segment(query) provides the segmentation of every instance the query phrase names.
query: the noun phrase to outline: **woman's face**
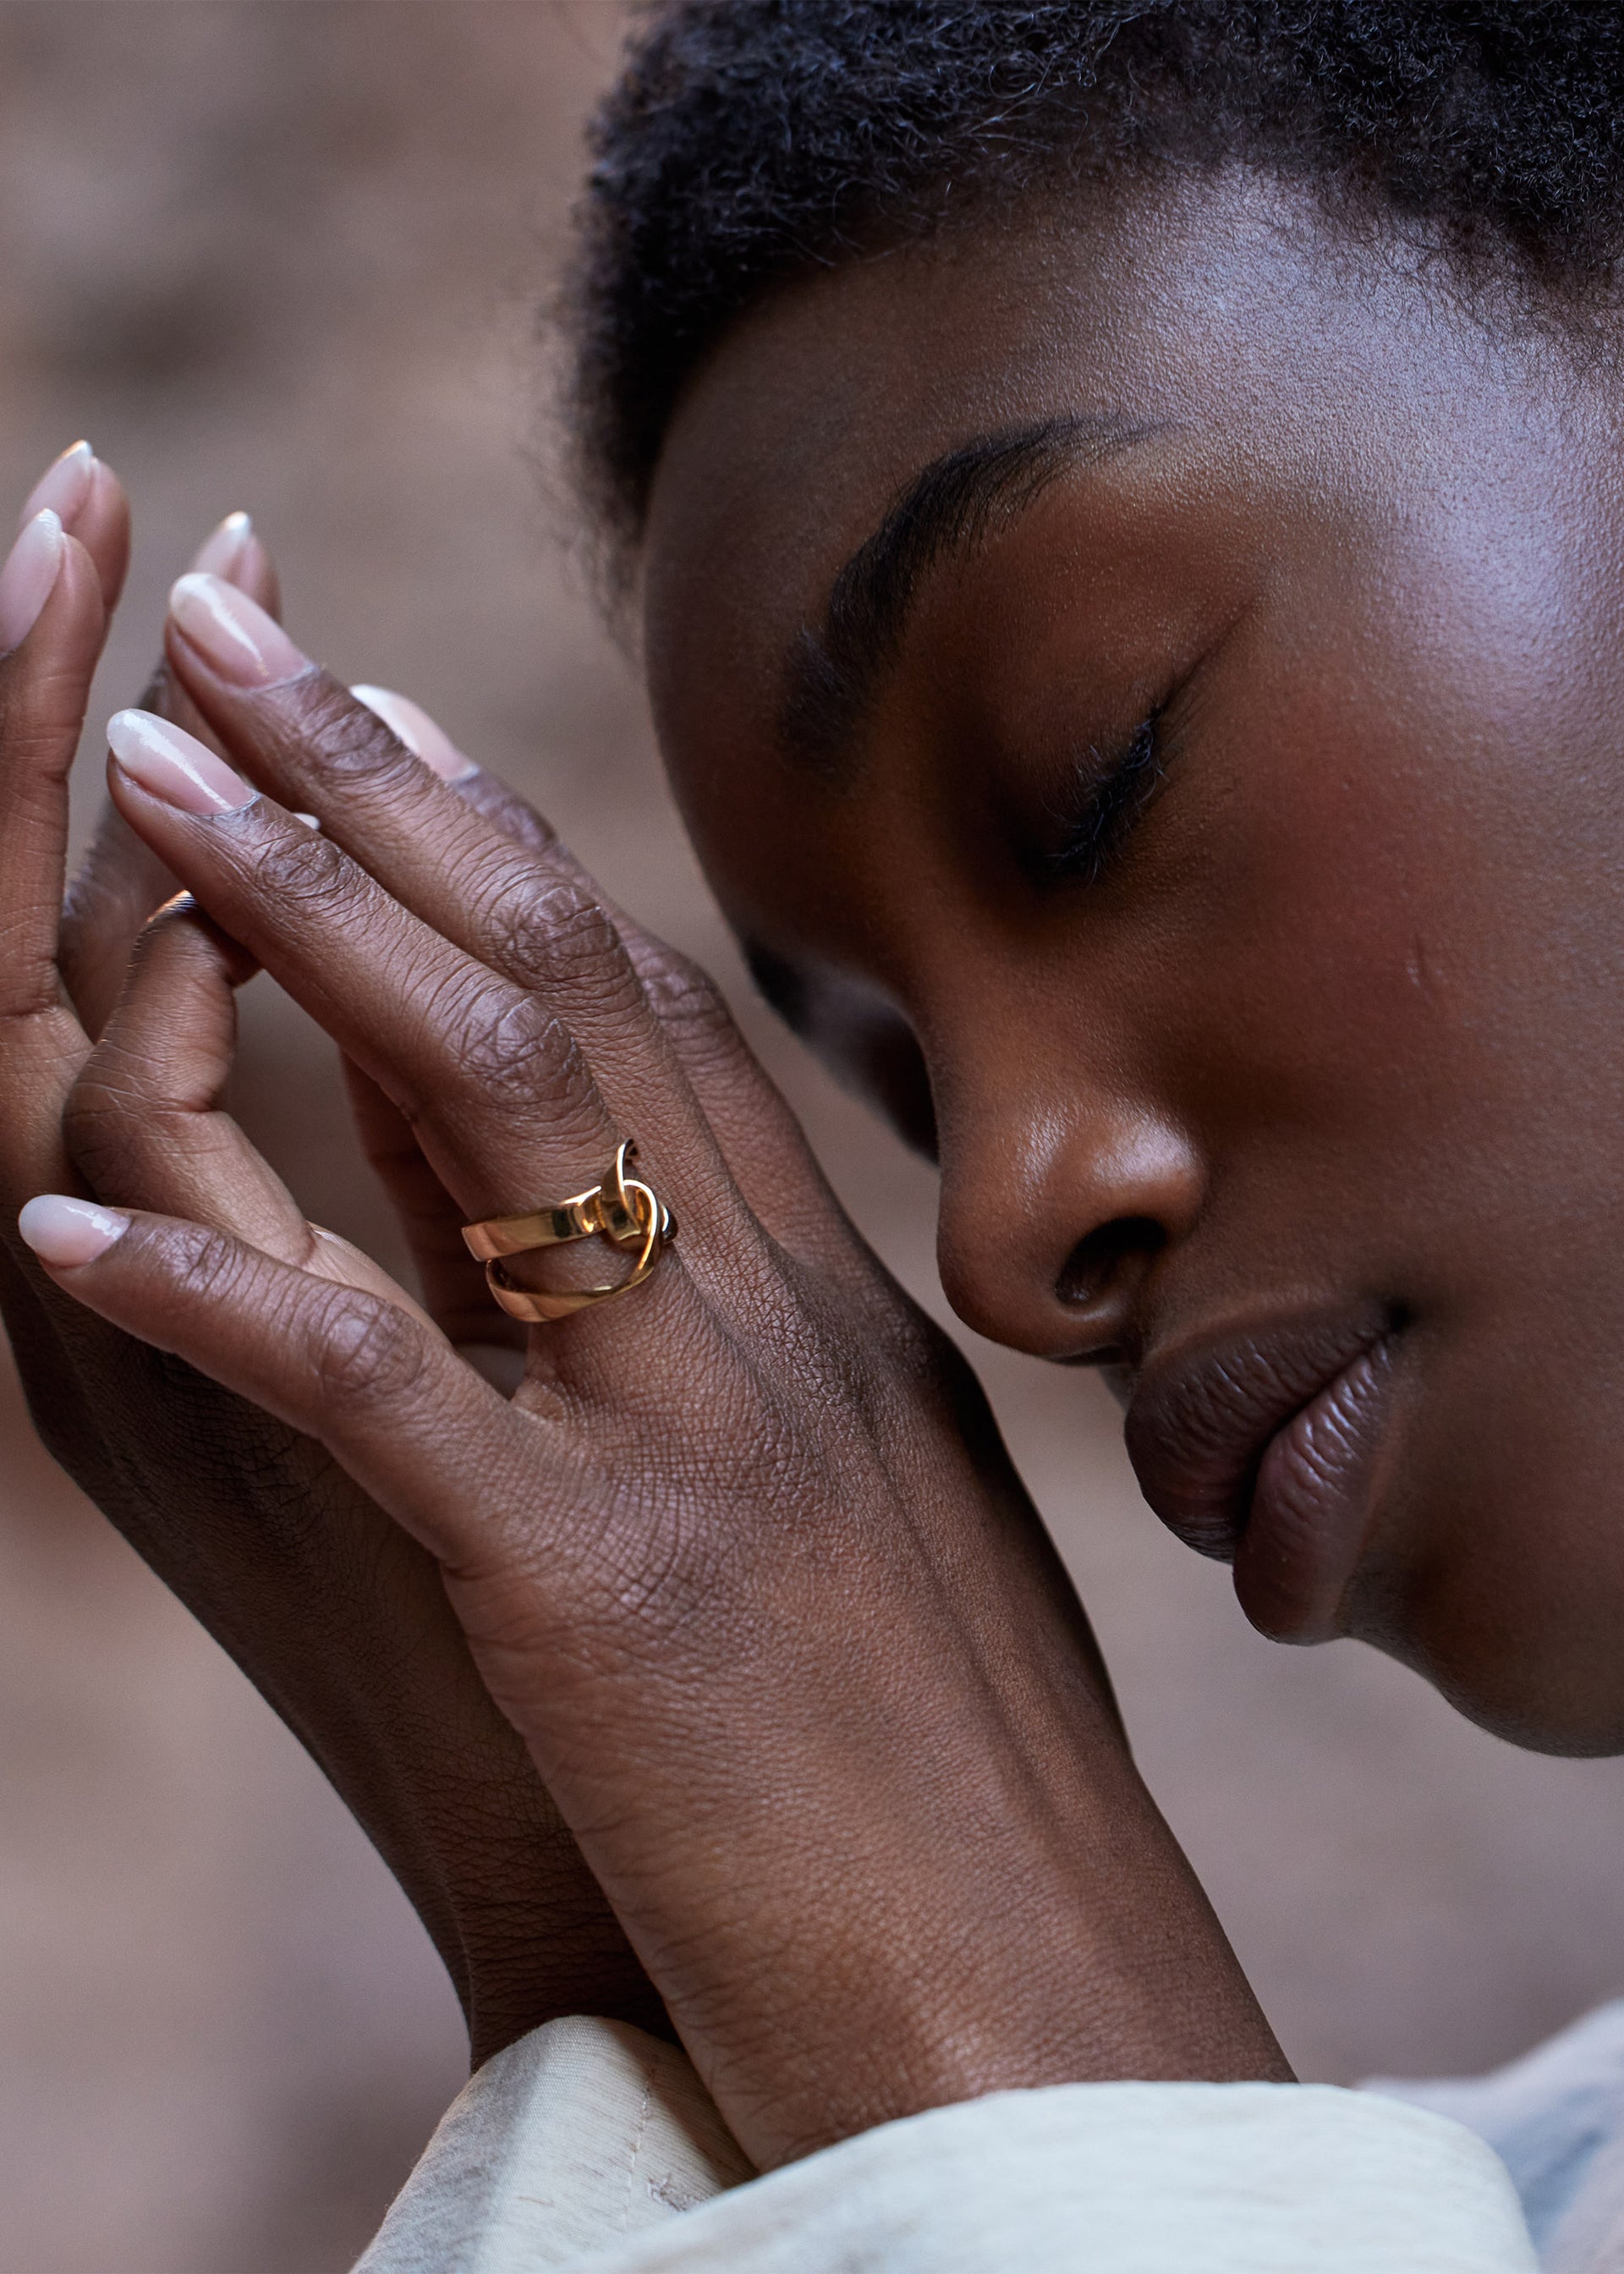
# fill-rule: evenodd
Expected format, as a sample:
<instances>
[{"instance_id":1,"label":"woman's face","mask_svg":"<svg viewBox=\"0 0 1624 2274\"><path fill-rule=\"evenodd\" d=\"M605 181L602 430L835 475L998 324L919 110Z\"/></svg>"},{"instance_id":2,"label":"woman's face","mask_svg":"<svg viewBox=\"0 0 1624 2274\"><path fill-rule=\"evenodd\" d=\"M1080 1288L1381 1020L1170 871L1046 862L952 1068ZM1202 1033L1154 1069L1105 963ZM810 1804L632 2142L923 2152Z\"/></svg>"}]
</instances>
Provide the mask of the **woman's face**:
<instances>
[{"instance_id":1,"label":"woman's face","mask_svg":"<svg viewBox=\"0 0 1624 2274\"><path fill-rule=\"evenodd\" d=\"M1340 237L1278 187L1239 178L1118 198L1108 214L1034 216L794 285L737 328L688 394L661 460L648 547L648 651L657 717L678 794L710 877L765 983L809 1041L940 1158L942 1272L954 1305L981 1332L1059 1363L1108 1363L1129 1402L1128 1442L1151 1504L1193 1544L1229 1558L1252 1619L1285 1640L1358 1634L1422 1668L1465 1709L1513 1737L1556 1749L1624 1748L1624 768L1620 767L1620 462L1603 386L1452 305L1435 270Z\"/></svg>"}]
</instances>

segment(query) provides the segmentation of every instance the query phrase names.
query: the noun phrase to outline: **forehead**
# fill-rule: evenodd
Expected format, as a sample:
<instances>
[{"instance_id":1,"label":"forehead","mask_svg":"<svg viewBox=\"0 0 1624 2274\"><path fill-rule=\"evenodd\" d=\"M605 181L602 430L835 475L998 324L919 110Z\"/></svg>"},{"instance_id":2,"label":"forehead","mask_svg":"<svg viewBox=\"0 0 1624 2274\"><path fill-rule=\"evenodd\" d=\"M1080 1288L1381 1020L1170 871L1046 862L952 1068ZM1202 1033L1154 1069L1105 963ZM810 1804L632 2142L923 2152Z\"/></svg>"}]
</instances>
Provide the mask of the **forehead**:
<instances>
[{"instance_id":1,"label":"forehead","mask_svg":"<svg viewBox=\"0 0 1624 2274\"><path fill-rule=\"evenodd\" d=\"M1409 656L1407 684L1477 656L1474 702L1492 706L1507 673L1545 681L1597 620L1620 505L1618 406L1606 388L1584 384L1551 339L1493 324L1440 288L1434 262L1330 227L1312 204L1257 178L1238 177L1023 215L793 284L727 336L679 409L657 476L645 556L645 656L655 722L671 782L703 866L736 928L799 953L876 965L904 916L888 845L915 844L921 804L940 801L939 728L996 700L1006 732L1034 702L1109 673L1163 622L1244 609L1267 589L1277 661L1342 646L1374 689ZM926 577L905 660L850 789L837 794L787 757L781 731L797 641L824 623L832 579L923 467L978 438L1069 418L1154 428L1157 440L1053 488L962 563Z\"/></svg>"},{"instance_id":2,"label":"forehead","mask_svg":"<svg viewBox=\"0 0 1624 2274\"><path fill-rule=\"evenodd\" d=\"M1241 456L1291 458L1324 481L1338 479L1338 453L1369 456L1400 440L1410 463L1447 439L1460 410L1445 398L1484 393L1490 379L1484 334L1471 324L1449 323L1387 248L1359 247L1335 235L1310 201L1257 177L1238 175L1022 211L792 284L734 328L679 407L654 485L645 559L646 651L657 715L674 732L699 664L764 696L796 624L816 618L833 572L920 466L973 436L1077 412L1170 422Z\"/></svg>"}]
</instances>

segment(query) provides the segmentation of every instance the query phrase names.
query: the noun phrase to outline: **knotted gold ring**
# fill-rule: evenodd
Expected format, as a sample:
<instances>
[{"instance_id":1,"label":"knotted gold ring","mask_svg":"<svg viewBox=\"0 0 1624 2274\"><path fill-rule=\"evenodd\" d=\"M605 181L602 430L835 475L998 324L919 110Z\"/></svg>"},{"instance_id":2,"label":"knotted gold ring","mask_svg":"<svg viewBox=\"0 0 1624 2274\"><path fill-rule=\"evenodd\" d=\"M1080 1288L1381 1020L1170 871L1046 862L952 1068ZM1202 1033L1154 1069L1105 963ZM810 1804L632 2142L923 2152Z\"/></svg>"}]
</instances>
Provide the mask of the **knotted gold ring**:
<instances>
[{"instance_id":1,"label":"knotted gold ring","mask_svg":"<svg viewBox=\"0 0 1624 2274\"><path fill-rule=\"evenodd\" d=\"M552 1321L631 1291L649 1278L665 1246L676 1236L676 1221L650 1188L627 1172L638 1150L629 1138L620 1145L613 1163L598 1186L562 1201L521 1215L482 1221L463 1227L462 1238L473 1256L485 1263L487 1285L497 1304L511 1316L532 1325ZM622 1252L637 1251L629 1275L614 1283L546 1293L514 1286L500 1259L590 1238L600 1237Z\"/></svg>"}]
</instances>

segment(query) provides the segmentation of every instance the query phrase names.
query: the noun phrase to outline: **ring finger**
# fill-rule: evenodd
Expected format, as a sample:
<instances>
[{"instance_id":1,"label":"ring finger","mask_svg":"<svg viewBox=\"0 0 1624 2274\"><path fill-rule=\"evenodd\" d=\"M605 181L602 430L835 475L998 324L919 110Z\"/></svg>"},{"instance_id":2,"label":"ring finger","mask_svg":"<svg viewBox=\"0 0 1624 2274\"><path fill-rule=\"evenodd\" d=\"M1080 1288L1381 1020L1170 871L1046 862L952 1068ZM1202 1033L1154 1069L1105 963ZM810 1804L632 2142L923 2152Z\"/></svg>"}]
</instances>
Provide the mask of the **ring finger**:
<instances>
[{"instance_id":1,"label":"ring finger","mask_svg":"<svg viewBox=\"0 0 1624 2274\"><path fill-rule=\"evenodd\" d=\"M605 1098L573 1035L536 992L519 988L429 929L331 841L253 791L214 756L174 728L141 714L120 713L111 726L113 793L127 817L226 931L268 969L394 1100L422 1135L425 1154L459 1203L476 1217L533 1209L600 1178L628 1126ZM656 1173L665 1166L679 1181L678 1211L707 1189L718 1200L726 1189L726 1174L679 1077L659 1096L643 1096L646 1116L634 1131L648 1146ZM619 950L599 910L586 903L563 913L564 953L611 957ZM735 1196L733 1206L695 1209L714 1240L729 1224L746 1231Z\"/></svg>"},{"instance_id":2,"label":"ring finger","mask_svg":"<svg viewBox=\"0 0 1624 2274\"><path fill-rule=\"evenodd\" d=\"M622 917L545 823L465 758L417 708L380 689L347 689L315 666L253 600L207 576L187 576L172 594L168 651L177 674L214 734L254 781L295 809L319 814L325 832L437 931L520 985L540 990L594 1065L606 1095L630 1127L650 1126L660 1098L680 1087L726 1142L730 1170L763 1223L795 1252L840 1272L855 1261L850 1234L824 1201L822 1184L794 1119L742 1042L719 996L704 975Z\"/></svg>"}]
</instances>

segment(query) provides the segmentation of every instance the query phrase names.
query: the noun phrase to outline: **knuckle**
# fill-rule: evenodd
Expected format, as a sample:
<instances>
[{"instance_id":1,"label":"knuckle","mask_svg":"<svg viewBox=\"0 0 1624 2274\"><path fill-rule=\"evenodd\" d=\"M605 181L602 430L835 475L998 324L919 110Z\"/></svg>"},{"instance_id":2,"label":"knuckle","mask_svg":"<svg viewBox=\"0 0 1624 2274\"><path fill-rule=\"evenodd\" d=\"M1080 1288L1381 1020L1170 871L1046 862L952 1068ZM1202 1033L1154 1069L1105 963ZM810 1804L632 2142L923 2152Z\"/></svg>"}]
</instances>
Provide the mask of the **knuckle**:
<instances>
[{"instance_id":1,"label":"knuckle","mask_svg":"<svg viewBox=\"0 0 1624 2274\"><path fill-rule=\"evenodd\" d=\"M718 986L702 968L677 952L661 946L651 950L640 960L640 977L650 1007L662 1026L672 1034L702 1038L732 1033L732 1016Z\"/></svg>"},{"instance_id":2,"label":"knuckle","mask_svg":"<svg viewBox=\"0 0 1624 2274\"><path fill-rule=\"evenodd\" d=\"M428 1366L428 1353L423 1333L407 1314L383 1299L337 1288L324 1299L313 1334L312 1360L323 1405L379 1407L410 1397L423 1386Z\"/></svg>"},{"instance_id":3,"label":"knuckle","mask_svg":"<svg viewBox=\"0 0 1624 2274\"><path fill-rule=\"evenodd\" d=\"M502 832L512 843L530 854L563 858L562 850L553 825L506 783L494 775L483 771L457 787L464 802Z\"/></svg>"},{"instance_id":4,"label":"knuckle","mask_svg":"<svg viewBox=\"0 0 1624 2274\"><path fill-rule=\"evenodd\" d=\"M115 1178L145 1149L142 1102L133 1085L122 1081L103 1069L83 1074L71 1093L64 1111L63 1136L70 1157L102 1189L103 1178Z\"/></svg>"},{"instance_id":5,"label":"knuckle","mask_svg":"<svg viewBox=\"0 0 1624 2274\"><path fill-rule=\"evenodd\" d=\"M493 895L486 920L495 954L502 968L530 986L555 993L590 993L596 1005L612 1010L634 998L637 986L617 930L586 881L566 872L530 870L520 877L506 877Z\"/></svg>"},{"instance_id":6,"label":"knuckle","mask_svg":"<svg viewBox=\"0 0 1624 2274\"><path fill-rule=\"evenodd\" d=\"M500 984L481 987L463 1008L456 1025L455 1058L460 1086L480 1104L530 1112L540 1096L555 1110L586 1104L594 1094L590 1073L569 1029L534 996Z\"/></svg>"},{"instance_id":7,"label":"knuckle","mask_svg":"<svg viewBox=\"0 0 1624 2274\"><path fill-rule=\"evenodd\" d=\"M325 674L315 674L296 684L290 729L303 763L299 770L305 775L340 779L364 774L371 784L397 775L403 779L416 777L417 763L377 716L350 696L346 689Z\"/></svg>"},{"instance_id":8,"label":"knuckle","mask_svg":"<svg viewBox=\"0 0 1624 2274\"><path fill-rule=\"evenodd\" d=\"M354 894L360 876L339 848L326 836L296 823L263 841L254 855L252 881L259 894L285 908L320 918Z\"/></svg>"},{"instance_id":9,"label":"knuckle","mask_svg":"<svg viewBox=\"0 0 1624 2274\"><path fill-rule=\"evenodd\" d=\"M177 1093L166 1063L105 1038L78 1073L62 1110L62 1135L68 1155L109 1198L122 1186L124 1198L137 1200L147 1167L156 1161L180 1159L192 1152L210 1114L204 1100Z\"/></svg>"},{"instance_id":10,"label":"knuckle","mask_svg":"<svg viewBox=\"0 0 1624 2274\"><path fill-rule=\"evenodd\" d=\"M185 1303L205 1307L229 1301L241 1282L244 1266L244 1254L231 1236L201 1224L177 1224L147 1235L169 1250L169 1261L176 1291Z\"/></svg>"},{"instance_id":11,"label":"knuckle","mask_svg":"<svg viewBox=\"0 0 1624 2274\"><path fill-rule=\"evenodd\" d=\"M187 1174L207 1159L201 1116L171 1102L111 1103L103 1111L88 1103L64 1118L64 1144L70 1158L98 1195L110 1202L139 1207L180 1203Z\"/></svg>"},{"instance_id":12,"label":"knuckle","mask_svg":"<svg viewBox=\"0 0 1624 2274\"><path fill-rule=\"evenodd\" d=\"M82 670L75 665L58 662L42 666L37 663L23 676L9 670L0 681L0 744L4 749L8 765L25 776L39 772L53 781L65 776L77 747L86 689Z\"/></svg>"},{"instance_id":13,"label":"knuckle","mask_svg":"<svg viewBox=\"0 0 1624 2274\"><path fill-rule=\"evenodd\" d=\"M34 900L0 910L0 1024L19 1029L40 1021L52 1021L61 1014L62 1000L58 968L47 943L47 922L54 931L56 909L42 922L41 906Z\"/></svg>"}]
</instances>

